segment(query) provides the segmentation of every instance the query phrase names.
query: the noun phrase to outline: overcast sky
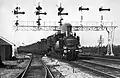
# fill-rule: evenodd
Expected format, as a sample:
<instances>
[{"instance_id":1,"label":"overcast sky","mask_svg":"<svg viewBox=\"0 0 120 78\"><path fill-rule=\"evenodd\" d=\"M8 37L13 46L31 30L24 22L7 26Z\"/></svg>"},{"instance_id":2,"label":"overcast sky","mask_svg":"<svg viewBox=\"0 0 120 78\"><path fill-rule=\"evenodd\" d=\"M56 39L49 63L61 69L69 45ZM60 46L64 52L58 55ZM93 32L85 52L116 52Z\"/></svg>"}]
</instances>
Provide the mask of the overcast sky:
<instances>
[{"instance_id":1,"label":"overcast sky","mask_svg":"<svg viewBox=\"0 0 120 78\"><path fill-rule=\"evenodd\" d=\"M88 11L83 11L84 21L100 21L100 15L103 14L104 16L104 21L115 21L117 25L120 25L120 0L0 0L0 36L2 36L9 40L18 45L21 45L21 43L30 44L38 41L42 38L46 37L54 33L55 32L40 32L42 31L37 32L33 31L35 32L30 31L24 32L18 32L14 33L13 26L15 19L16 19L13 13L12 13L17 3L21 8L21 10L26 12L26 14L24 15L20 15L20 16L19 20L24 21L36 21L37 19L37 17L34 12L35 12L35 8L37 4L38 1L41 1L41 5L43 8L43 12L47 11L47 15L46 16L42 16L43 21L58 21L59 19L59 17L57 15L57 9L56 5L60 5L59 4L61 1L64 8L65 8L64 12L68 12L69 14L68 16L64 16L64 21L79 21L80 19L80 12L78 11L78 7L82 5L83 7L87 7L91 9ZM76 34L79 35L81 40L81 45L98 45L97 39L98 40L100 35L103 35L104 41L103 45L104 43L105 45L108 43L107 38L108 40L108 36L106 31L96 31L98 32L92 31L80 31ZM119 35L120 31L120 27L118 27L115 32L114 44L120 44L120 37ZM102 6L105 8L109 8L112 10L109 12L103 12L101 14L98 10L99 6L100 7Z\"/></svg>"}]
</instances>

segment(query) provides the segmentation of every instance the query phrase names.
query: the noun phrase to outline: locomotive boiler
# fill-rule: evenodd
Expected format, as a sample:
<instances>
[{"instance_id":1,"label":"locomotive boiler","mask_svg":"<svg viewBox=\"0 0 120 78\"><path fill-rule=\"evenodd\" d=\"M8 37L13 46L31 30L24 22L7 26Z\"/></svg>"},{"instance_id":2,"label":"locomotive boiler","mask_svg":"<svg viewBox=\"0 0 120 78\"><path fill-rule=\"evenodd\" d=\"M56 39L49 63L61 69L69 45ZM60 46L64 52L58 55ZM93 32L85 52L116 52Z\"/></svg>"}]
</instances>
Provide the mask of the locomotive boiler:
<instances>
[{"instance_id":1,"label":"locomotive boiler","mask_svg":"<svg viewBox=\"0 0 120 78\"><path fill-rule=\"evenodd\" d=\"M53 55L51 56L56 56L60 58L64 58L68 60L76 60L78 58L78 54L81 50L80 45L79 36L76 36L76 33L73 34L72 29L72 25L68 23L66 23L61 26L61 30L56 33L55 34L48 37L47 38L47 43L48 47L47 45L48 50L48 54Z\"/></svg>"}]
</instances>

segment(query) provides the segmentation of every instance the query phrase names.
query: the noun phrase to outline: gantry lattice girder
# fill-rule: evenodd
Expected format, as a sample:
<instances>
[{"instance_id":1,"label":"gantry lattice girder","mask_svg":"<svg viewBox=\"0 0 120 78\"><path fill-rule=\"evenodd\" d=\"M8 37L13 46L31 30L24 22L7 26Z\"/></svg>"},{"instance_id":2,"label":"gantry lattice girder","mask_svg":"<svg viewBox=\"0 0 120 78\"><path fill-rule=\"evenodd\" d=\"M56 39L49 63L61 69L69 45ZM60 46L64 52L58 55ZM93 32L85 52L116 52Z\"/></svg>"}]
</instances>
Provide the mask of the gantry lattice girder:
<instances>
[{"instance_id":1,"label":"gantry lattice girder","mask_svg":"<svg viewBox=\"0 0 120 78\"><path fill-rule=\"evenodd\" d=\"M16 31L56 31L60 30L60 26L16 26L14 27ZM118 26L72 26L72 30L75 31L106 31L106 29L114 29Z\"/></svg>"},{"instance_id":2,"label":"gantry lattice girder","mask_svg":"<svg viewBox=\"0 0 120 78\"><path fill-rule=\"evenodd\" d=\"M106 31L106 29L114 29L118 26L112 23L114 22L103 22L105 23L97 22L84 22L82 23L78 21L76 22L75 20L74 22L70 22L72 25L72 30L75 31ZM38 26L35 24L35 22L30 21L32 22L26 21L28 22L24 23L23 22L18 25L19 26L14 26L15 30L18 31L56 31L60 30L60 27L58 23L56 22L49 22L51 21L42 23L40 24L42 25Z\"/></svg>"}]
</instances>

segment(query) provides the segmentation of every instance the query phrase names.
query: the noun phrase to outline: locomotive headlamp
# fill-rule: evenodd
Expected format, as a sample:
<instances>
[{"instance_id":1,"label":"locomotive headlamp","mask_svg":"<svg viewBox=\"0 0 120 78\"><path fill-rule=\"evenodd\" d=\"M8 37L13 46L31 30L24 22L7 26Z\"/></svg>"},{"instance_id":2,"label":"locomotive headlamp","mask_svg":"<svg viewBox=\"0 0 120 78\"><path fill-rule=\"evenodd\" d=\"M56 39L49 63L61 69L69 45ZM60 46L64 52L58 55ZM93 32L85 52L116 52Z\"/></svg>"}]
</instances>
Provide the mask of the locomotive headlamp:
<instances>
[{"instance_id":1,"label":"locomotive headlamp","mask_svg":"<svg viewBox=\"0 0 120 78\"><path fill-rule=\"evenodd\" d=\"M67 51L70 52L70 50Z\"/></svg>"},{"instance_id":2,"label":"locomotive headlamp","mask_svg":"<svg viewBox=\"0 0 120 78\"><path fill-rule=\"evenodd\" d=\"M64 50L64 53L67 53L67 50Z\"/></svg>"},{"instance_id":3,"label":"locomotive headlamp","mask_svg":"<svg viewBox=\"0 0 120 78\"><path fill-rule=\"evenodd\" d=\"M81 47L79 44L78 46L79 50Z\"/></svg>"},{"instance_id":4,"label":"locomotive headlamp","mask_svg":"<svg viewBox=\"0 0 120 78\"><path fill-rule=\"evenodd\" d=\"M79 48L79 52L82 52L81 48L80 50Z\"/></svg>"},{"instance_id":5,"label":"locomotive headlamp","mask_svg":"<svg viewBox=\"0 0 120 78\"><path fill-rule=\"evenodd\" d=\"M75 51L79 51L77 48Z\"/></svg>"},{"instance_id":6,"label":"locomotive headlamp","mask_svg":"<svg viewBox=\"0 0 120 78\"><path fill-rule=\"evenodd\" d=\"M66 45L65 47L64 45L63 49L67 49Z\"/></svg>"}]
</instances>

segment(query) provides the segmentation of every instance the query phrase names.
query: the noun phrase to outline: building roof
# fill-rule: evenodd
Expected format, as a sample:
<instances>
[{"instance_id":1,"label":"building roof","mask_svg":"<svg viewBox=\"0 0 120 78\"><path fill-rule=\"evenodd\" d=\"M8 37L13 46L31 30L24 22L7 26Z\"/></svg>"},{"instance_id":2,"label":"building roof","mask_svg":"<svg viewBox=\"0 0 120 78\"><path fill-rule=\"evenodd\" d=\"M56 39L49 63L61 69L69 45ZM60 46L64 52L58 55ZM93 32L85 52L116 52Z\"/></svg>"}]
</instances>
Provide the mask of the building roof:
<instances>
[{"instance_id":1,"label":"building roof","mask_svg":"<svg viewBox=\"0 0 120 78\"><path fill-rule=\"evenodd\" d=\"M16 45L3 37L1 36L0 36L0 45Z\"/></svg>"}]
</instances>

